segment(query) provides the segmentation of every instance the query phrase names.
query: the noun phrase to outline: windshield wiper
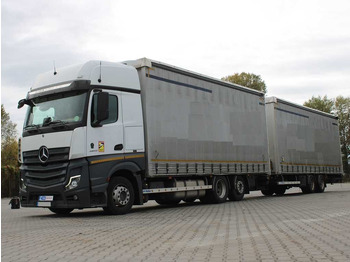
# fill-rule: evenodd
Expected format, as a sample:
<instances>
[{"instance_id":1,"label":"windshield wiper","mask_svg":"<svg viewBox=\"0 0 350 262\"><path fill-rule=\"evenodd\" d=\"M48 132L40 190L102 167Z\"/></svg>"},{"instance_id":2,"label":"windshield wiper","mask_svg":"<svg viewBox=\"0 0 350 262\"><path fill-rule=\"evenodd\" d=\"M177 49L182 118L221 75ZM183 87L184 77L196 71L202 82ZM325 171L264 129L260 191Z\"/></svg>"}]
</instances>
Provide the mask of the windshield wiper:
<instances>
[{"instance_id":1,"label":"windshield wiper","mask_svg":"<svg viewBox=\"0 0 350 262\"><path fill-rule=\"evenodd\" d=\"M57 127L68 127L67 124L67 122L60 120L56 120L48 122L42 125L45 126L55 125ZM52 127L55 128L54 126Z\"/></svg>"},{"instance_id":2,"label":"windshield wiper","mask_svg":"<svg viewBox=\"0 0 350 262\"><path fill-rule=\"evenodd\" d=\"M34 124L30 124L32 125L27 125L24 129L28 131L28 132L32 132L35 131L41 133L42 133L39 127L41 126Z\"/></svg>"}]
</instances>

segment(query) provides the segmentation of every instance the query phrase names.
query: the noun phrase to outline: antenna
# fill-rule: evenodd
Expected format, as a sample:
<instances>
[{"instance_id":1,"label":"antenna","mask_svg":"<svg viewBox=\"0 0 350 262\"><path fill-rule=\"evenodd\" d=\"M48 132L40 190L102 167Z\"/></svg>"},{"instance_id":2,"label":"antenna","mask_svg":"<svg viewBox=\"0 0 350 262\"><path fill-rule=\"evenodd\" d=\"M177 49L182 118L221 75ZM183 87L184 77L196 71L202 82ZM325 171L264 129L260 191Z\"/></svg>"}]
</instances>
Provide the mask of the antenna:
<instances>
[{"instance_id":1,"label":"antenna","mask_svg":"<svg viewBox=\"0 0 350 262\"><path fill-rule=\"evenodd\" d=\"M101 72L101 60L100 63L100 75L98 81L100 84L102 80L101 79L101 75L102 77Z\"/></svg>"},{"instance_id":2,"label":"antenna","mask_svg":"<svg viewBox=\"0 0 350 262\"><path fill-rule=\"evenodd\" d=\"M57 73L55 63L55 61L53 61L54 69L54 75L58 74Z\"/></svg>"}]
</instances>

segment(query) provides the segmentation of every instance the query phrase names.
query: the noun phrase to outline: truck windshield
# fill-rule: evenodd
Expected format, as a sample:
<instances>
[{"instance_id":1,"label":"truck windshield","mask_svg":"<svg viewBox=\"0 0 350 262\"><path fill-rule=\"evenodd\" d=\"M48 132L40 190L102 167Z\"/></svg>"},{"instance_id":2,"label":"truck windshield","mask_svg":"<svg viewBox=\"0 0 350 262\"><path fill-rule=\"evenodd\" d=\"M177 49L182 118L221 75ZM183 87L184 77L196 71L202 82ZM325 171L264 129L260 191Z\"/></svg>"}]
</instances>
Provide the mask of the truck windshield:
<instances>
[{"instance_id":1,"label":"truck windshield","mask_svg":"<svg viewBox=\"0 0 350 262\"><path fill-rule=\"evenodd\" d=\"M28 109L24 128L35 127L47 126L51 124L61 124L78 123L82 121L84 112L85 101L87 96L87 92L73 92L69 93L64 93L43 97L34 98L33 101L34 105Z\"/></svg>"}]
</instances>

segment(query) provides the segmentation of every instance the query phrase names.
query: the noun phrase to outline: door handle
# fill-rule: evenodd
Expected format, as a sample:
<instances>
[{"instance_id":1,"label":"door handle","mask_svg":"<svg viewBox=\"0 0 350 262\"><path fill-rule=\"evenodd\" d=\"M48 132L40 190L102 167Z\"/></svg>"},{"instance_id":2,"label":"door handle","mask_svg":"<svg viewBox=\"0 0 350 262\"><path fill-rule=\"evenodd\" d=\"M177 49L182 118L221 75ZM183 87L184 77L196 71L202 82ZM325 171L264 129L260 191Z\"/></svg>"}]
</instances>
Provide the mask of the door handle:
<instances>
[{"instance_id":1,"label":"door handle","mask_svg":"<svg viewBox=\"0 0 350 262\"><path fill-rule=\"evenodd\" d=\"M114 150L119 151L123 149L123 144L117 144L119 145L115 145Z\"/></svg>"}]
</instances>

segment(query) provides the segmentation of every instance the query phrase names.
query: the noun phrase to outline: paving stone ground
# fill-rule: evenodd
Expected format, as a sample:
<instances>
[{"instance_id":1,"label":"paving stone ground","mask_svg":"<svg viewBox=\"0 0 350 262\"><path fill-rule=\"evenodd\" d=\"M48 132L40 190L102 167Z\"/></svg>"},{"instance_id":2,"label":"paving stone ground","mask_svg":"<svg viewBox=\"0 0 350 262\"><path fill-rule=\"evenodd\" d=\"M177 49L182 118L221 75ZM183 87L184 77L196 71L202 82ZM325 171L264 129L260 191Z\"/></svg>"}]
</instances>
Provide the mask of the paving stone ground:
<instances>
[{"instance_id":1,"label":"paving stone ground","mask_svg":"<svg viewBox=\"0 0 350 262\"><path fill-rule=\"evenodd\" d=\"M198 202L191 204L181 203L176 207L162 207L151 201L144 206L133 208L132 212L123 216L107 216L99 209L87 209L73 212L68 216L61 217L51 213L48 209L26 208L11 210L8 204L9 199L2 199L1 214L1 261L165 261L350 261L350 184L336 184L327 186L325 193L303 195L300 189L291 189L282 197L265 197L259 192L253 192L240 202L230 202L214 205L204 205Z\"/></svg>"}]
</instances>

